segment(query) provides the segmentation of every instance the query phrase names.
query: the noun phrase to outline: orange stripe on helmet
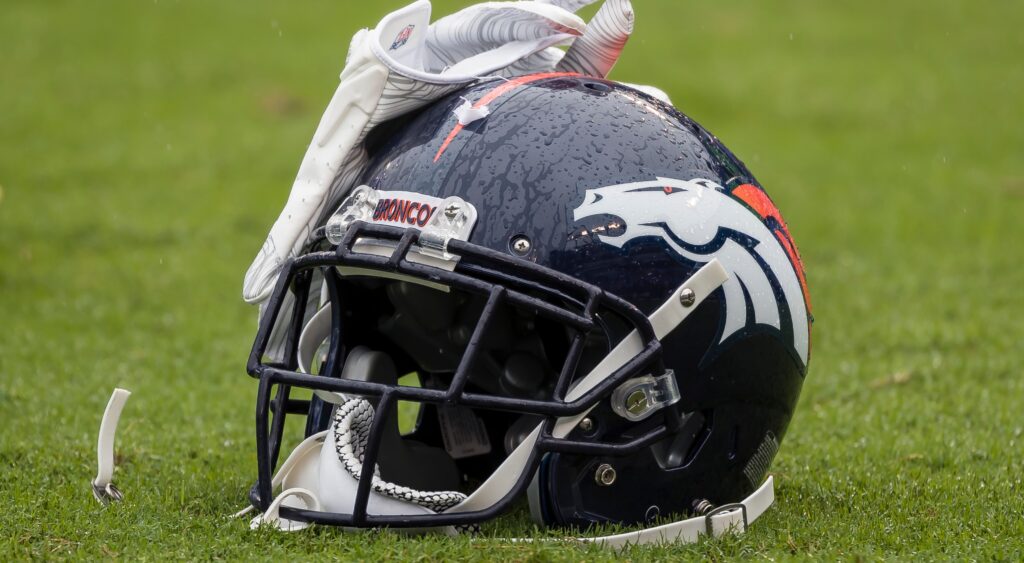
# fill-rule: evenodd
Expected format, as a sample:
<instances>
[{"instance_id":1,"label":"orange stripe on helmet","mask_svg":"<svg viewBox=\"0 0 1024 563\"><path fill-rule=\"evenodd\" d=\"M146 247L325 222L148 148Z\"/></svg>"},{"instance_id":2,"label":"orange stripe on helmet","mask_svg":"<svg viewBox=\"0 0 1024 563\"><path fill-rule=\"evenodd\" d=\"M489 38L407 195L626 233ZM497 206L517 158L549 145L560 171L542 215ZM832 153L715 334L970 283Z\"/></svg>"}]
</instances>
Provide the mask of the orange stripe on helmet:
<instances>
[{"instance_id":1,"label":"orange stripe on helmet","mask_svg":"<svg viewBox=\"0 0 1024 563\"><path fill-rule=\"evenodd\" d=\"M530 83L549 78L553 78L579 76L579 73L563 72L549 72L522 76L511 79L504 82L485 94L482 98L473 104L473 108L479 108L485 106L499 97L511 91ZM456 123L456 125L443 142L435 156L434 162L437 162L456 136L464 127L461 123Z\"/></svg>"},{"instance_id":2,"label":"orange stripe on helmet","mask_svg":"<svg viewBox=\"0 0 1024 563\"><path fill-rule=\"evenodd\" d=\"M781 227L781 232L776 231L775 235L778 239L787 253L798 277L809 313L811 309L810 297L803 264L786 224L778 209L763 190L752 184L744 184L735 188L731 193L740 199L763 219L774 218Z\"/></svg>"}]
</instances>

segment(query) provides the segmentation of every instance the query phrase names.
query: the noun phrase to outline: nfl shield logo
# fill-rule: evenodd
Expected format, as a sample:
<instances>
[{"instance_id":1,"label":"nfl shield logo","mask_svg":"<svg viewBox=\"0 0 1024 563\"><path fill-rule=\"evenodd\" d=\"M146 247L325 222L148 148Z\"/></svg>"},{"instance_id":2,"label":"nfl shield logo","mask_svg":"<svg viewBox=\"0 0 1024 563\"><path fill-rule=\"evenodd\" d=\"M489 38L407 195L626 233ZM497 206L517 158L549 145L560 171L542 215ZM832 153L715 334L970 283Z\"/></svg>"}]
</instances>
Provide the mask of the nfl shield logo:
<instances>
[{"instance_id":1,"label":"nfl shield logo","mask_svg":"<svg viewBox=\"0 0 1024 563\"><path fill-rule=\"evenodd\" d=\"M394 50L405 45L411 36L415 26L413 25L409 25L399 32L399 33L394 40L389 50Z\"/></svg>"}]
</instances>

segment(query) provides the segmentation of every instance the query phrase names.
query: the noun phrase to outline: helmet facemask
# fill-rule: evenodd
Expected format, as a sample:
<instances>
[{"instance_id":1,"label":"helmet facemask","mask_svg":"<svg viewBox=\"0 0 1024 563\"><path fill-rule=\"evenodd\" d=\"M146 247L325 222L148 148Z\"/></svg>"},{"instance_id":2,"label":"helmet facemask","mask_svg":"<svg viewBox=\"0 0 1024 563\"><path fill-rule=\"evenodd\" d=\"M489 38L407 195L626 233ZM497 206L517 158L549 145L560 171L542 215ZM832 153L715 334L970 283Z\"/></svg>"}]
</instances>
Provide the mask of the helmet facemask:
<instances>
[{"instance_id":1,"label":"helmet facemask","mask_svg":"<svg viewBox=\"0 0 1024 563\"><path fill-rule=\"evenodd\" d=\"M627 302L596 287L524 260L456 239L449 240L444 251L458 257L450 271L408 260L418 243L419 230L352 222L337 249L308 253L289 263L265 311L248 369L261 382L257 410L259 480L250 500L264 512L271 506L274 470L283 437L286 414L305 414L307 442L321 440L319 470L291 470L300 477L277 479L286 488L315 489L316 507L296 496L294 506L280 506L281 517L291 521L316 521L357 527L386 526L412 528L473 525L503 512L525 490L545 452L603 455L629 455L675 435L684 419L670 401L653 392L630 397L634 409L638 400L649 401L651 412L628 443L566 438L588 412L622 387L665 375L657 331L669 331L686 317L676 298L649 319ZM686 282L699 303L725 280L714 262ZM356 243L372 239L391 249L387 256L353 251ZM285 335L277 361L263 361L273 332ZM415 403L415 413L400 430L399 413L404 402ZM309 402L291 397L294 387L314 390ZM417 373L419 386L401 384L399 375ZM283 312L285 302L308 304ZM355 479L364 475L378 475L374 480Z\"/></svg>"}]
</instances>

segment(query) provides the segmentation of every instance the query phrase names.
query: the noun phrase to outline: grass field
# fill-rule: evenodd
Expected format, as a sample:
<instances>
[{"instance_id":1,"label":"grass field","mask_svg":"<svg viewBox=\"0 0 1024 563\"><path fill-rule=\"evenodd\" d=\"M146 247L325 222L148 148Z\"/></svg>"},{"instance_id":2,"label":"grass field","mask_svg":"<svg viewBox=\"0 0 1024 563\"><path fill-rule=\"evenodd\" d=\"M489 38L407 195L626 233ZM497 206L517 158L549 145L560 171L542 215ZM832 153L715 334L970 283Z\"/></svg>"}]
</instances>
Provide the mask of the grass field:
<instances>
[{"instance_id":1,"label":"grass field","mask_svg":"<svg viewBox=\"0 0 1024 563\"><path fill-rule=\"evenodd\" d=\"M302 1L74 1L4 0L0 5L0 421L0 558L261 559L615 559L611 552L545 543L511 545L491 539L406 539L394 534L350 535L323 528L296 535L249 531L245 521L229 519L255 476L253 409L256 386L243 369L255 327L254 311L239 300L242 275L283 202L306 144L336 83L350 36L402 2ZM613 78L661 85L680 107L722 138L752 168L786 214L807 265L816 317L813 358L796 417L774 466L779 502L746 536L625 552L630 558L1021 559L1024 555L1024 368L1024 43L1022 3L957 1L824 3L807 0L695 2L636 0L638 28ZM121 424L117 481L127 497L123 504L102 509L90 495L98 419L114 385L134 391ZM521 509L486 531L494 537L537 533ZM467 2L437 2L437 14Z\"/></svg>"}]
</instances>

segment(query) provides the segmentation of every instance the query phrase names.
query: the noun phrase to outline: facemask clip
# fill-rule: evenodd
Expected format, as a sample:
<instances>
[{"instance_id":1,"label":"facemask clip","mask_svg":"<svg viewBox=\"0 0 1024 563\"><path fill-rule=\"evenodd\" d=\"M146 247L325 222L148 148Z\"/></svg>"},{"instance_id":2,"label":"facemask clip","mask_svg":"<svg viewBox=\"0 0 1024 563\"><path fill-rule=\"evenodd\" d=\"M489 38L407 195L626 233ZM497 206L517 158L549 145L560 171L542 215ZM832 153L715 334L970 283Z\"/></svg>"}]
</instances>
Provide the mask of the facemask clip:
<instances>
[{"instance_id":1,"label":"facemask clip","mask_svg":"<svg viewBox=\"0 0 1024 563\"><path fill-rule=\"evenodd\" d=\"M611 405L614 412L627 420L634 422L644 420L662 408L669 406L679 401L680 393L673 370L667 370L662 375L658 376L649 375L628 380L618 387L611 396Z\"/></svg>"}]
</instances>

